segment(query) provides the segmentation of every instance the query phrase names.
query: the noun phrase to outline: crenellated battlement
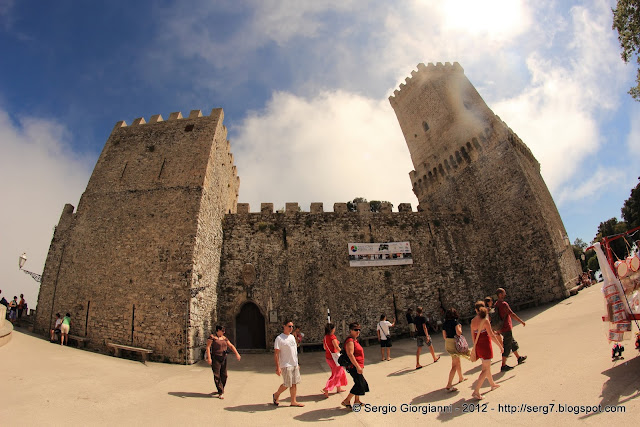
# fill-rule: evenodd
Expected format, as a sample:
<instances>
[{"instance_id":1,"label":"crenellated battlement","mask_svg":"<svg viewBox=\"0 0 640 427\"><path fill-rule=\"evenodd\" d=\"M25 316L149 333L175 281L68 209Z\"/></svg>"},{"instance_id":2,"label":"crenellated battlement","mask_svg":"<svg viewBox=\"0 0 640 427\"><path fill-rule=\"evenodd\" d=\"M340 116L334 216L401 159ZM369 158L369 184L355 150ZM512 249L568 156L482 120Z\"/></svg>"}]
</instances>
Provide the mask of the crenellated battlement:
<instances>
[{"instance_id":1,"label":"crenellated battlement","mask_svg":"<svg viewBox=\"0 0 640 427\"><path fill-rule=\"evenodd\" d=\"M416 169L409 173L414 193L418 198L422 194L429 193L440 182L459 174L481 156L486 154L486 150L494 148L498 144L506 141L536 167L539 172L541 166L530 150L518 136L496 115L498 126L485 128L484 133L479 134L447 155L430 163L424 162Z\"/></svg>"},{"instance_id":2,"label":"crenellated battlement","mask_svg":"<svg viewBox=\"0 0 640 427\"><path fill-rule=\"evenodd\" d=\"M357 210L354 212L348 210L347 203L341 202L334 203L333 207L333 211L325 211L322 202L314 202L310 204L310 211L301 211L297 202L287 202L283 211L278 210L274 212L274 203L261 203L260 211L251 212L249 203L237 203L236 214L280 214L289 215L301 213L312 214L335 213L364 214L373 214L373 215L394 213L392 209L392 205L388 203L382 203L380 212L372 212L370 203L366 202L357 204ZM414 212L410 203L400 203L395 213Z\"/></svg>"},{"instance_id":3,"label":"crenellated battlement","mask_svg":"<svg viewBox=\"0 0 640 427\"><path fill-rule=\"evenodd\" d=\"M221 108L213 108L209 116L203 116L201 110L191 110L188 116L184 117L181 112L173 112L169 114L169 117L166 121L187 120L196 119L213 119L222 121L224 117ZM114 129L152 124L161 123L165 121L162 116L161 114L157 114L150 117L149 122L145 121L144 117L135 118L129 127L124 120L119 121L115 124Z\"/></svg>"},{"instance_id":4,"label":"crenellated battlement","mask_svg":"<svg viewBox=\"0 0 640 427\"><path fill-rule=\"evenodd\" d=\"M394 90L394 95L389 96L389 101L393 103L403 95L405 88L409 88L417 83L420 84L428 78L432 78L442 76L442 75L454 72L459 73L464 73L464 70L457 61L453 63L447 62L444 63L438 62L436 64L430 63L426 65L423 63L417 64L417 71L415 70L411 71L411 75L405 79L405 82L400 84L398 89Z\"/></svg>"},{"instance_id":5,"label":"crenellated battlement","mask_svg":"<svg viewBox=\"0 0 640 427\"><path fill-rule=\"evenodd\" d=\"M503 121L497 115L495 116L502 125L508 130L508 134L507 138L511 145L515 148L526 158L536 166L537 170L540 171L540 165L539 163L531 151L526 145L512 129Z\"/></svg>"},{"instance_id":6,"label":"crenellated battlement","mask_svg":"<svg viewBox=\"0 0 640 427\"><path fill-rule=\"evenodd\" d=\"M487 149L493 147L498 140L494 129L488 127L480 134L463 144L447 155L430 163L424 162L416 169L409 173L414 193L418 196L420 189L428 191L430 187L434 185L442 180L459 173L467 167L474 161Z\"/></svg>"}]
</instances>

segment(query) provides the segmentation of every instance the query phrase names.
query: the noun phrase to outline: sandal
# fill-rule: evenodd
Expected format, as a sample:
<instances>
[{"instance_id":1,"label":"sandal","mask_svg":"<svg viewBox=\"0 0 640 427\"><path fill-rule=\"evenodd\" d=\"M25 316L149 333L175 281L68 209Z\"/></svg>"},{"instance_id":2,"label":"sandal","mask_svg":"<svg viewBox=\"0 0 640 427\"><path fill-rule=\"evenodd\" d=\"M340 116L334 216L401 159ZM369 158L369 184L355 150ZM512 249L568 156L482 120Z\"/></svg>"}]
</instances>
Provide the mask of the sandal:
<instances>
[{"instance_id":1,"label":"sandal","mask_svg":"<svg viewBox=\"0 0 640 427\"><path fill-rule=\"evenodd\" d=\"M452 392L456 392L459 390L455 387L454 386L446 388L445 389L446 391L451 393Z\"/></svg>"},{"instance_id":2,"label":"sandal","mask_svg":"<svg viewBox=\"0 0 640 427\"><path fill-rule=\"evenodd\" d=\"M273 405L278 406L279 406L279 403L275 397L275 394L272 395L273 400L272 401Z\"/></svg>"},{"instance_id":3,"label":"sandal","mask_svg":"<svg viewBox=\"0 0 640 427\"><path fill-rule=\"evenodd\" d=\"M341 405L346 408L350 410L352 409L352 405L350 404L348 404L343 401L342 403L341 401Z\"/></svg>"}]
</instances>

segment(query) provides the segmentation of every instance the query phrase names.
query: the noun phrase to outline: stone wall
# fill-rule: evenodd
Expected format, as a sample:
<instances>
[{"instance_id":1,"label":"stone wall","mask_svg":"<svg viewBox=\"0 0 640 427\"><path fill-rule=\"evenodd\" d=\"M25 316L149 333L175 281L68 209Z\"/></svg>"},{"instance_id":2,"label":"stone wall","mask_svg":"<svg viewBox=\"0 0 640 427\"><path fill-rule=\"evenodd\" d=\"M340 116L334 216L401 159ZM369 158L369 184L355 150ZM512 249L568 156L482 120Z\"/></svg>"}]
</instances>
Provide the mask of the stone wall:
<instances>
[{"instance_id":1,"label":"stone wall","mask_svg":"<svg viewBox=\"0 0 640 427\"><path fill-rule=\"evenodd\" d=\"M320 342L329 309L332 321L338 324L338 332L342 333L343 322L360 321L363 327L363 336L373 335L381 313L393 318L395 299L400 330L406 329L404 313L408 307L423 306L427 315L440 317L440 306L455 307L465 316L471 315L475 301L495 292L496 284L484 273L486 254L475 249L481 245L474 230L476 226L465 211L440 213L412 212L377 213L365 212L318 212L316 203L316 213L306 212L274 213L268 209L259 213L241 213L225 216L224 239L218 297L218 321L227 325L227 335L235 339L235 317L246 302L255 303L266 317L267 347L271 346L272 340L281 330L281 322L287 317L302 327L307 342ZM377 267L349 267L348 242L389 242L410 241L414 263L410 265ZM535 290L513 284L511 301L522 301L534 295ZM255 270L255 285L246 286L241 275L246 264L251 264ZM270 322L268 314L273 310L277 311L275 322ZM248 206L244 205L241 211L248 212Z\"/></svg>"},{"instance_id":2,"label":"stone wall","mask_svg":"<svg viewBox=\"0 0 640 427\"><path fill-rule=\"evenodd\" d=\"M135 119L131 127L119 122L107 141L75 214L72 206L66 205L54 235L45 267L38 303L36 330L46 334L56 312L72 314L72 333L90 338L89 347L104 351L107 342L137 346L154 350L154 359L185 363L199 358L202 342L201 334L203 319L212 319L215 303L214 295L221 245L221 223L224 213L232 212L237 195L238 182L222 124L222 110L216 109L208 118L193 110L188 119L175 112L167 121L155 115L147 125L143 119ZM208 294L207 303L195 306L192 298L200 293Z\"/></svg>"}]
</instances>

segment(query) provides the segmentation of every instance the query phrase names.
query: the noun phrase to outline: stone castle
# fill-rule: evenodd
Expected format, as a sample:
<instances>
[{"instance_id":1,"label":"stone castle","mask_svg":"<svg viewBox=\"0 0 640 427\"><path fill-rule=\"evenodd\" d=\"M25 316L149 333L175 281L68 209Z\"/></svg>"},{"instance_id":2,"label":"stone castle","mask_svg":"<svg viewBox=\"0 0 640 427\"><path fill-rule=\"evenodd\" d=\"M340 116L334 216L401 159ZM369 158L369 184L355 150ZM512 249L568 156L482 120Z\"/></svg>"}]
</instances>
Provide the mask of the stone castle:
<instances>
[{"instance_id":1,"label":"stone castle","mask_svg":"<svg viewBox=\"0 0 640 427\"><path fill-rule=\"evenodd\" d=\"M48 334L56 312L72 314L72 334L87 337L88 347L104 352L108 342L152 349L152 359L176 363L193 363L201 359L209 332L215 324L227 325L227 334L240 349L269 349L285 318L291 319L305 331L305 342L320 343L328 314L342 333L346 324L357 319L363 326L363 336L373 335L381 312L400 318L407 307L424 306L428 315L440 315L440 307L456 307L464 317L471 314L474 301L494 293L498 286L507 287L511 303L540 303L564 298L579 269L556 206L540 174L540 166L526 145L489 109L457 63L420 65L390 98L406 140L415 169L409 173L418 202L417 211L405 202L393 213L389 204L372 213L368 204L359 204L356 212L349 212L346 203L335 203L332 212L325 212L322 203L312 203L309 212L300 211L297 203L287 203L285 212L274 212L272 203L262 203L259 212L251 212L248 204L238 203L239 179L223 122L223 109L214 109L208 117L195 110L186 117L173 112L166 121L159 114L146 121L138 117L130 126L118 121L107 141L76 210L66 204L53 237L41 280L35 331ZM351 267L347 245L354 243L410 242L412 264Z\"/></svg>"}]
</instances>

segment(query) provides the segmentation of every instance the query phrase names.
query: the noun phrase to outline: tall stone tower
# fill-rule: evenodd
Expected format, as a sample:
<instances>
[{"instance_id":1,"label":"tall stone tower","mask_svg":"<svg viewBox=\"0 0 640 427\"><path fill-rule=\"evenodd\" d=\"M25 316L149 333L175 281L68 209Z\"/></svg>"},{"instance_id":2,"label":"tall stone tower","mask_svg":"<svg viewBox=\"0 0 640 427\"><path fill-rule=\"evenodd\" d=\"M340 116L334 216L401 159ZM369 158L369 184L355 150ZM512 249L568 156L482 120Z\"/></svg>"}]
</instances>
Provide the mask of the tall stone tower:
<instances>
[{"instance_id":1,"label":"tall stone tower","mask_svg":"<svg viewBox=\"0 0 640 427\"><path fill-rule=\"evenodd\" d=\"M522 301L528 298L546 301L561 298L566 295L569 283L579 272L562 220L540 173L540 165L526 146L511 129L492 112L466 77L462 68L458 63L420 65L389 99L396 114L409 149L414 168L410 173L413 190L419 201L419 210L444 213L464 210L466 220L472 222L476 246L471 250L484 254L484 267L479 277L480 285L492 284L517 290L517 298ZM533 298L541 293L548 298Z\"/></svg>"},{"instance_id":2,"label":"tall stone tower","mask_svg":"<svg viewBox=\"0 0 640 427\"><path fill-rule=\"evenodd\" d=\"M128 127L125 122L117 123L106 143L75 213L73 206L66 204L54 235L46 262L39 296L35 330L44 333L48 331L56 312L72 312L72 334L88 337L90 347L103 350L108 342L153 349L155 359L188 364L198 359L216 313L218 279L224 215L236 212L239 183L223 124L223 109L215 109L205 118L198 109L185 118L179 113L172 113L166 122L160 115L153 116L147 124L143 118L138 118Z\"/></svg>"}]
</instances>

